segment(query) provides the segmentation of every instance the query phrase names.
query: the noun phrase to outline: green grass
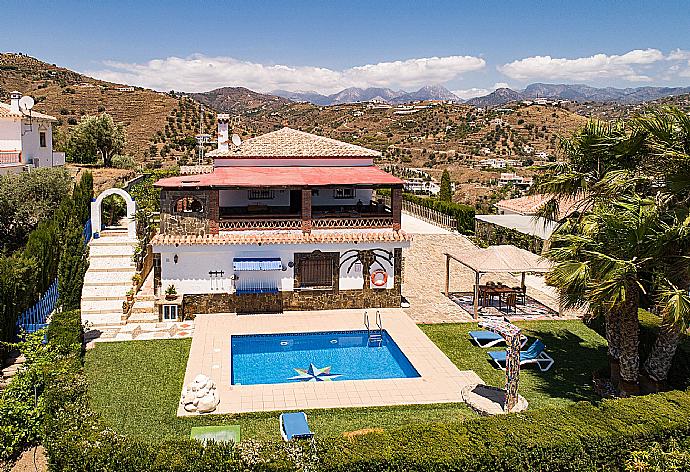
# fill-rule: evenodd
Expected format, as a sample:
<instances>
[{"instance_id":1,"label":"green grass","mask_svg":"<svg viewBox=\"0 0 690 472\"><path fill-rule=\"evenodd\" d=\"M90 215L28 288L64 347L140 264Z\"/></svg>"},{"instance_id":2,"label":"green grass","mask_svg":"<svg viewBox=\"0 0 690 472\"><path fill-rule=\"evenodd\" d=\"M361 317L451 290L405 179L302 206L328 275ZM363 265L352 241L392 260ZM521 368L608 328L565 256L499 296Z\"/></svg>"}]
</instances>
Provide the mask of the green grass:
<instances>
[{"instance_id":1,"label":"green grass","mask_svg":"<svg viewBox=\"0 0 690 472\"><path fill-rule=\"evenodd\" d=\"M92 408L101 414L106 423L120 433L148 438L160 438L167 437L188 438L192 427L229 424L240 424L242 438L271 439L280 439L278 427L278 412L268 412L228 415L212 415L200 417L178 418L176 412L183 381L191 340L164 340L100 343L86 355L86 372L89 382L89 394ZM336 436L345 432L368 428L389 428L417 422L437 422L461 419L475 414L464 404L435 404L393 407L308 410L310 427L321 436Z\"/></svg>"},{"instance_id":2,"label":"green grass","mask_svg":"<svg viewBox=\"0 0 690 472\"><path fill-rule=\"evenodd\" d=\"M578 401L596 401L598 397L592 387L592 373L606 366L607 361L606 341L594 331L577 320L567 321L536 321L516 323L530 339L527 346L536 338L542 340L546 346L546 351L556 362L548 372L542 372L535 366L528 366L521 369L519 391L528 401L531 408L537 408L566 405ZM461 370L473 370L489 385L503 387L505 380L503 371L496 369L490 362L485 349L476 346L468 341L468 332L477 328L477 324L453 324L419 325L425 333ZM505 347L496 347L492 350L505 349Z\"/></svg>"},{"instance_id":3,"label":"green grass","mask_svg":"<svg viewBox=\"0 0 690 472\"><path fill-rule=\"evenodd\" d=\"M176 412L191 341L187 339L99 343L85 357L91 404L107 424L120 433L153 439L166 437L189 438L191 427L230 424L240 424L242 438L279 439L277 411L232 415L214 415L178 419ZM543 339L556 364L549 372L542 373L532 368L522 369L520 391L528 400L531 408L568 404L576 401L597 399L591 388L591 373L606 364L605 340L578 321L520 322L530 337ZM413 423L444 422L476 416L465 404L436 404L390 407L308 410L310 427L321 436L336 436L346 432L369 428L393 428ZM488 363L485 350L470 344L466 333L477 326L473 324L449 324L445 325L422 325L422 329L461 370L474 370L489 385L503 386L503 374Z\"/></svg>"}]
</instances>

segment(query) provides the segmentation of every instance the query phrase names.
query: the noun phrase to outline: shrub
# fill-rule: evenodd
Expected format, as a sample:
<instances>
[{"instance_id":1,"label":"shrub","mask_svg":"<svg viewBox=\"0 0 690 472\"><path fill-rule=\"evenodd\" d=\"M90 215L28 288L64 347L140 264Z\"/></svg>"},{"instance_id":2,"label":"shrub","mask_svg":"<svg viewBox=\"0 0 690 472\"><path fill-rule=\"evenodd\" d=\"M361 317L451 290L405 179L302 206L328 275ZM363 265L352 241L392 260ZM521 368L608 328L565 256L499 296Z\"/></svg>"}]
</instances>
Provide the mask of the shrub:
<instances>
[{"instance_id":1,"label":"shrub","mask_svg":"<svg viewBox=\"0 0 690 472\"><path fill-rule=\"evenodd\" d=\"M83 341L83 328L81 322L80 310L71 310L53 314L51 321L47 329L47 338L49 343L57 349L65 353L76 352L80 352Z\"/></svg>"},{"instance_id":2,"label":"shrub","mask_svg":"<svg viewBox=\"0 0 690 472\"><path fill-rule=\"evenodd\" d=\"M112 167L122 169L133 169L136 165L135 161L133 157L129 155L114 155L111 162Z\"/></svg>"},{"instance_id":3,"label":"shrub","mask_svg":"<svg viewBox=\"0 0 690 472\"><path fill-rule=\"evenodd\" d=\"M455 218L457 222L457 229L460 233L467 234L472 234L474 230L474 222L475 210L470 206L451 202L441 201L437 199L421 197L413 194L406 193L402 195L404 199L435 210Z\"/></svg>"}]
</instances>

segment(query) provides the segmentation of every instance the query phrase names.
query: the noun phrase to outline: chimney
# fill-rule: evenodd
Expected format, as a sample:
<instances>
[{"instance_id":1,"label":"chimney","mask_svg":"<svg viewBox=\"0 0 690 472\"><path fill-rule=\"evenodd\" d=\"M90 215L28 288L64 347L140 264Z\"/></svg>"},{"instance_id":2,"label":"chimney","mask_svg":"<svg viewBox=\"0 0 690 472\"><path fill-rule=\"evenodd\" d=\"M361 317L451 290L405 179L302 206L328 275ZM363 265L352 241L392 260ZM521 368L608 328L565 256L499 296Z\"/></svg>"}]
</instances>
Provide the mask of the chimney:
<instances>
[{"instance_id":1,"label":"chimney","mask_svg":"<svg viewBox=\"0 0 690 472\"><path fill-rule=\"evenodd\" d=\"M229 132L228 130L230 114L217 114L218 128L218 150L223 151L229 151Z\"/></svg>"},{"instance_id":2,"label":"chimney","mask_svg":"<svg viewBox=\"0 0 690 472\"><path fill-rule=\"evenodd\" d=\"M22 95L19 91L14 91L10 93L10 108L12 112L14 112L19 113L20 111L19 100L21 99Z\"/></svg>"}]
</instances>

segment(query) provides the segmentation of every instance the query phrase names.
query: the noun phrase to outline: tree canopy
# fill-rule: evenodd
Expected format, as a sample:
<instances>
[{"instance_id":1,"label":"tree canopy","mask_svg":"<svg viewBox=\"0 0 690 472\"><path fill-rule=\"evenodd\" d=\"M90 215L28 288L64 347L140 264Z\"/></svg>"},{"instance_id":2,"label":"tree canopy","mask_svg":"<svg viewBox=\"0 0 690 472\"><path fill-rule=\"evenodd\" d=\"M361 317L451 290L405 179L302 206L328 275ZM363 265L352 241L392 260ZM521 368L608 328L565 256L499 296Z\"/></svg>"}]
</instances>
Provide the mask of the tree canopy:
<instances>
[{"instance_id":1,"label":"tree canopy","mask_svg":"<svg viewBox=\"0 0 690 472\"><path fill-rule=\"evenodd\" d=\"M95 163L101 157L105 166L110 168L113 156L124 151L126 136L124 125L120 123L115 123L111 115L103 113L95 116L84 116L71 132L67 144L67 154L72 161L80 163Z\"/></svg>"}]
</instances>

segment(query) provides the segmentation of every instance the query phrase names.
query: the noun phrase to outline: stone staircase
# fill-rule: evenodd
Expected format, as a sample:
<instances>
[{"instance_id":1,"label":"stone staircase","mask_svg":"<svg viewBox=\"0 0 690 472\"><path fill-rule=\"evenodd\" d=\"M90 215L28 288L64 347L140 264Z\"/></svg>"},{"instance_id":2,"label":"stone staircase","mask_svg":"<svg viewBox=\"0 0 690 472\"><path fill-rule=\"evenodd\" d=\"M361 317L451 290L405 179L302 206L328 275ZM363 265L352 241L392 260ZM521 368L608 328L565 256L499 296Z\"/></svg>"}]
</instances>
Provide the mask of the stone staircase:
<instances>
[{"instance_id":1,"label":"stone staircase","mask_svg":"<svg viewBox=\"0 0 690 472\"><path fill-rule=\"evenodd\" d=\"M132 277L135 273L135 264L131 258L138 243L137 239L129 239L126 229L106 229L100 233L100 238L92 239L90 243L89 267L86 273L81 298L81 314L83 322L87 322L92 326L108 326L124 324L122 305L125 300L127 291L132 287Z\"/></svg>"},{"instance_id":2,"label":"stone staircase","mask_svg":"<svg viewBox=\"0 0 690 472\"><path fill-rule=\"evenodd\" d=\"M0 371L0 391L5 389L13 377L26 361L26 359L22 354L17 351L11 351L4 363L0 365L2 368ZM1 357L0 361L2 361Z\"/></svg>"}]
</instances>

